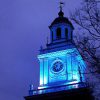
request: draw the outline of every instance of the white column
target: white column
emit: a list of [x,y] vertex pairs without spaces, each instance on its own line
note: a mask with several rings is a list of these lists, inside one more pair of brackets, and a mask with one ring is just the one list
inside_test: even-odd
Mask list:
[[48,58],[44,58],[44,85],[47,85],[48,83]]
[[43,59],[39,59],[40,63],[40,83],[39,83],[41,87],[43,84],[43,66],[44,68],[43,63]]

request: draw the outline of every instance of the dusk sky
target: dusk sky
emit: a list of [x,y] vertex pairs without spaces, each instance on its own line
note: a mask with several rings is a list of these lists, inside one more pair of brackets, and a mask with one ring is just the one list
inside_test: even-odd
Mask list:
[[[29,85],[32,84],[34,85],[34,88],[37,88],[39,79],[39,63],[37,57],[39,53],[40,46],[43,45],[43,47],[45,47],[47,35],[49,38],[49,29],[48,27],[55,18],[58,17],[59,7],[59,1],[61,0],[0,0],[0,100],[24,100],[24,96],[28,96]],[[69,17],[70,12],[72,12],[80,5],[81,0],[63,0],[65,3],[63,10],[65,14],[64,16]]]

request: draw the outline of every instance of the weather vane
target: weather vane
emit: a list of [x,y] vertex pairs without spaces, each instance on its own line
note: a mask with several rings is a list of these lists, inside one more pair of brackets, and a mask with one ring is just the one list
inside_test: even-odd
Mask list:
[[60,6],[61,7],[59,7],[62,12],[62,9],[65,3],[63,2],[59,2]]

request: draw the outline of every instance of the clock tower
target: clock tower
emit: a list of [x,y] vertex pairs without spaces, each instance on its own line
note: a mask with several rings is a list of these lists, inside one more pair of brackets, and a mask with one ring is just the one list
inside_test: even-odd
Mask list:
[[64,17],[64,13],[62,10],[62,4],[64,3],[60,3],[60,10],[58,14],[58,17],[54,19],[54,20],[50,25],[49,27],[50,31],[50,42],[46,44],[46,48],[42,48],[41,46],[40,52],[38,56],[38,58],[40,65],[40,70],[39,85],[38,89],[34,89],[34,85],[30,85],[29,96],[27,96],[26,95],[25,100],[56,100],[54,99],[61,100],[94,100],[91,94],[91,92],[88,85],[86,84],[85,79],[84,72],[86,68],[86,66],[77,48],[74,43],[73,38],[73,32],[74,28],[72,24],[67,17]]
[[84,72],[85,67],[86,67],[84,62],[81,56],[74,43],[73,38],[73,32],[74,28],[72,24],[67,17],[64,17],[64,12],[62,11],[62,7],[60,7],[60,10],[58,14],[58,17],[54,19],[54,20],[49,27],[50,31],[50,43],[46,44],[46,48],[43,49],[42,47],[40,50],[40,55],[39,53],[38,57],[40,64],[40,76],[39,85],[38,89],[44,88],[53,87],[59,86],[67,84],[78,83],[85,80],[83,74],[80,75],[79,70],[81,70],[81,73]]

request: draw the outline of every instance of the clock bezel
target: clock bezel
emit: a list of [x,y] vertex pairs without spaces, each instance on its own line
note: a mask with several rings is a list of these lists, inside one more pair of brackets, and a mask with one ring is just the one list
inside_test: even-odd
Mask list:
[[[59,74],[63,72],[65,68],[65,64],[64,63],[61,59],[57,59],[53,61],[51,65],[50,70],[53,74]],[[61,62],[63,64],[63,68],[59,71],[58,72],[54,71],[53,70],[53,65],[57,62]]]

